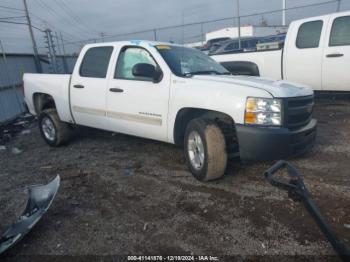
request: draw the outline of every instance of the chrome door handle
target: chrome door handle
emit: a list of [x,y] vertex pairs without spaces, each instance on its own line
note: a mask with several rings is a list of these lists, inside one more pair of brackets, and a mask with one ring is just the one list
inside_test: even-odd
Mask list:
[[330,54],[327,54],[326,57],[331,58],[341,57],[345,55],[344,54],[338,53],[334,53]]

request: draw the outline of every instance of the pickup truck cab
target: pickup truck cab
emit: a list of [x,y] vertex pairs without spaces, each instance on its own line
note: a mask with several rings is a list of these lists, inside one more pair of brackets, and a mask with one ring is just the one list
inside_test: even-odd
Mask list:
[[312,119],[313,92],[310,88],[281,81],[273,81],[251,77],[243,77],[231,76],[225,68],[200,51],[173,44],[144,41],[126,41],[85,45],[78,58],[72,75],[24,74],[25,100],[31,113],[38,116],[41,135],[50,146],[58,146],[68,141],[75,125],[80,125],[152,139],[183,146],[188,165],[192,173],[197,179],[206,181],[221,177],[224,173],[228,158],[238,156],[242,159],[262,160],[279,159],[305,152],[312,146],[316,133],[316,120]]
[[283,49],[250,52],[232,53],[230,54],[224,53],[212,56],[212,58],[219,62],[232,73],[265,77],[273,79],[284,79],[288,81],[305,84],[318,91],[350,91],[350,74],[348,73],[350,66],[350,11],[338,13],[304,19],[295,21],[290,24]]

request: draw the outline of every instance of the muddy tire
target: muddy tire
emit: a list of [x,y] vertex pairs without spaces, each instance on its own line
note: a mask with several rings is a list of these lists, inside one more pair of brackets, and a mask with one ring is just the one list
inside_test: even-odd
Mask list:
[[217,179],[223,176],[227,163],[227,156],[225,140],[224,136],[222,132],[215,122],[209,120],[198,118],[198,119],[191,120],[186,129],[184,140],[184,151],[189,169],[195,178],[201,181],[207,181]]
[[48,145],[53,147],[57,147],[69,141],[73,133],[73,131],[69,124],[65,123],[60,120],[58,115],[56,109],[47,109],[42,112],[39,116],[38,123],[39,121],[39,128],[41,135]]

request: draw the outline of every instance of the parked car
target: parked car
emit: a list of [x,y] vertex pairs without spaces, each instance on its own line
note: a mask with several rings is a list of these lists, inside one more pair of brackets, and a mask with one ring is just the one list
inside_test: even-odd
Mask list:
[[274,79],[282,79],[307,85],[318,91],[350,91],[350,74],[348,73],[350,66],[350,11],[338,13],[298,20],[291,23],[287,33],[283,49],[260,52],[222,54],[213,56],[213,58],[234,74],[242,74],[266,77]]
[[81,125],[152,139],[183,146],[188,166],[195,178],[205,181],[222,177],[229,157],[239,157],[244,160],[266,160],[283,158],[304,153],[311,147],[315,138],[317,121],[312,118],[313,92],[310,88],[281,81],[273,81],[251,77],[232,77],[225,68],[199,50],[172,44],[144,41],[125,41],[121,42],[90,44],[83,48],[78,58],[72,75],[36,74],[24,74],[24,84],[25,100],[31,113],[38,116],[39,129],[43,138],[50,146],[58,146],[70,140],[74,125]]
[[280,35],[275,35],[263,37],[264,38],[260,39],[256,45],[256,49],[255,51],[275,50],[281,49],[285,46],[284,45],[286,34],[278,34]]
[[230,39],[229,37],[223,37],[219,38],[216,38],[208,40],[203,46],[201,50],[208,53],[213,46],[220,43],[221,42],[226,41]]
[[273,35],[262,37],[263,38],[259,39],[258,44],[264,43],[277,42],[284,42],[286,37],[286,34],[279,34],[277,35]]
[[227,40],[218,44],[216,44],[215,48],[210,49],[209,54],[209,55],[222,54],[230,53],[235,52],[241,52],[254,51],[256,50],[256,46],[260,39],[263,39],[260,37],[245,37],[241,38],[241,48],[239,48],[239,41],[237,38],[233,39]]
[[216,50],[222,46],[224,44],[226,44],[224,43],[231,40],[224,40],[226,41],[222,41],[212,44],[208,52],[209,56],[210,55],[216,52]]

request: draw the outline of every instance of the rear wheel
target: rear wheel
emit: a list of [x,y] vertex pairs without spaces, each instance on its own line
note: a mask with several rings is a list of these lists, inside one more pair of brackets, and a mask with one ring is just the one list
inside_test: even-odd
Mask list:
[[69,124],[65,123],[60,120],[58,115],[56,109],[47,109],[42,112],[39,117],[39,127],[41,135],[48,145],[55,147],[59,146],[66,142],[71,138],[73,131]]
[[217,179],[224,175],[227,163],[227,156],[225,140],[224,136],[220,129],[215,122],[209,120],[198,118],[200,119],[191,120],[186,129],[184,147],[187,163],[194,177],[201,181],[207,181]]

